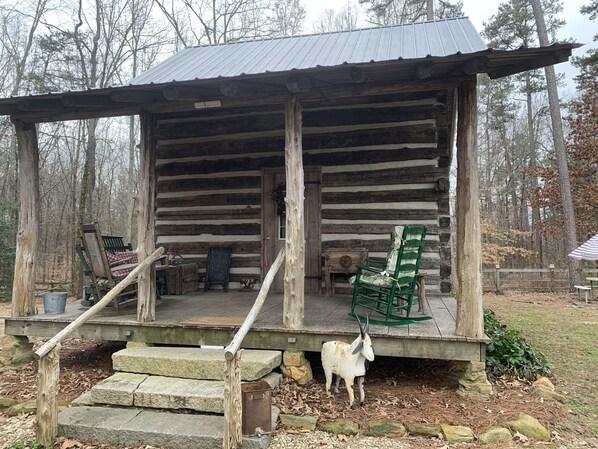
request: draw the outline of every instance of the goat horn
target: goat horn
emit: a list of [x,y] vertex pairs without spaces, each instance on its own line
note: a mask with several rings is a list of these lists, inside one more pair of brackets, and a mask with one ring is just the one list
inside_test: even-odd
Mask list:
[[360,330],[360,334],[362,339],[365,338],[365,332],[361,322],[360,323],[359,316],[357,314],[355,315],[359,325]]
[[369,334],[369,319],[371,312],[367,314],[366,320],[365,333],[368,334]]

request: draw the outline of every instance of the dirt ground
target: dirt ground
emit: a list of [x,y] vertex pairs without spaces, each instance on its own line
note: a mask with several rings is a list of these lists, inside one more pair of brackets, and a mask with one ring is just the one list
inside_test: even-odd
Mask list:
[[[444,423],[467,426],[478,434],[516,417],[520,413],[526,413],[535,417],[552,431],[554,447],[596,447],[586,442],[570,423],[575,419],[566,406],[552,402],[544,402],[530,395],[530,384],[522,380],[499,379],[493,383],[494,397],[488,400],[465,399],[456,394],[460,365],[451,362],[409,359],[395,359],[378,357],[370,367],[365,384],[366,394],[366,405],[353,410],[349,409],[346,390],[342,386],[340,394],[331,399],[326,397],[324,389],[324,379],[318,353],[311,353],[306,355],[311,362],[314,372],[314,383],[303,388],[285,379],[273,393],[273,401],[283,413],[317,415],[323,421],[339,418],[347,418],[363,424],[370,420],[379,419],[396,420],[405,423],[437,424]],[[123,343],[69,339],[62,344],[59,399],[70,401],[112,373],[111,354],[123,347]],[[34,399],[36,394],[36,367],[32,362],[26,369],[19,371],[5,371],[0,378],[0,395],[22,400]],[[441,441],[422,441],[416,447],[442,447]],[[0,317],[8,312],[5,304],[0,304]],[[529,447],[529,442],[521,440],[517,444]],[[0,416],[0,424],[8,418]],[[579,442],[574,445],[564,443]]]

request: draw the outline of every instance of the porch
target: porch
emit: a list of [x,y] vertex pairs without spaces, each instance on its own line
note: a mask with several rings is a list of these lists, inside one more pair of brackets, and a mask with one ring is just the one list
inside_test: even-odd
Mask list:
[[[156,309],[156,321],[139,323],[135,307],[125,308],[118,312],[107,308],[74,332],[72,338],[142,342],[175,345],[227,345],[253,305],[257,293],[213,290],[206,292],[195,292],[177,296],[164,296]],[[243,342],[243,347],[252,348],[319,352],[323,341],[336,339],[347,341],[353,340],[359,331],[354,319],[347,315],[351,304],[351,296],[341,294],[329,296],[306,293],[304,326],[299,330],[286,329],[283,324],[283,294],[270,293],[254,324]],[[432,296],[427,298],[431,319],[404,326],[388,326],[370,325],[370,333],[376,354],[382,356],[424,358],[464,361],[485,361],[485,338],[472,338],[455,335],[456,301],[449,297]],[[52,337],[87,310],[78,304],[68,304],[65,314],[47,315],[40,313],[30,316],[6,317],[6,334],[40,337]]]

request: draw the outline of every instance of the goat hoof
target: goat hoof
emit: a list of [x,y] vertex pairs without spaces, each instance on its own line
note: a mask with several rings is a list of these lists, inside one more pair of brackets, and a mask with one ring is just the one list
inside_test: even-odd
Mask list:
[[354,410],[356,408],[355,405],[356,404],[351,404],[350,407],[350,409]]
[[361,401],[360,404],[361,407],[365,406],[365,401]]

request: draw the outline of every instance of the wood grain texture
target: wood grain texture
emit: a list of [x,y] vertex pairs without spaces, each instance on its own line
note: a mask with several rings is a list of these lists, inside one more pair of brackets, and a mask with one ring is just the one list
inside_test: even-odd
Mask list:
[[57,421],[58,409],[59,375],[60,371],[59,364],[60,344],[58,344],[43,357],[39,360],[37,380],[37,404],[36,427],[36,438],[39,443],[45,447],[52,447],[57,436],[58,428],[58,419]]
[[17,120],[14,122],[17,139],[19,171],[19,215],[16,242],[15,265],[13,281],[11,316],[26,316],[35,314],[35,297],[36,261],[38,248],[39,234],[40,203],[39,182],[39,156],[37,134],[35,125]]

